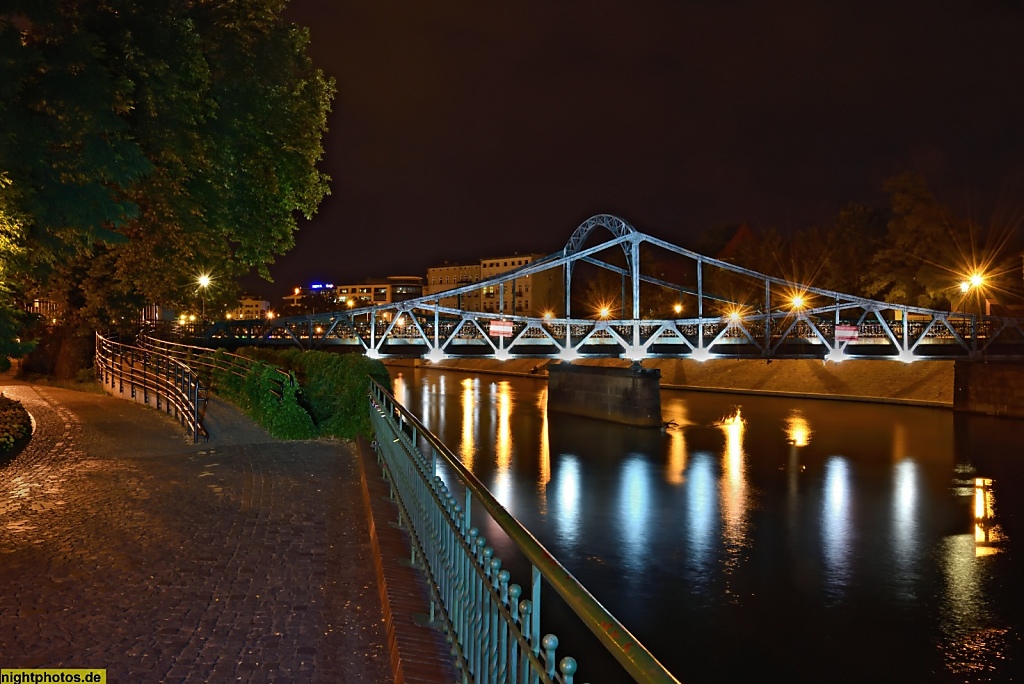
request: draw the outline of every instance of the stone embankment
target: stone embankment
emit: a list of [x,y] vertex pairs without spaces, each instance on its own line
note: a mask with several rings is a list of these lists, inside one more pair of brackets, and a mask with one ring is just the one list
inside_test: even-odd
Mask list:
[[[809,397],[948,407],[953,407],[954,361],[924,361],[908,364],[899,361],[877,360],[847,360],[841,363],[825,363],[819,360],[775,360],[771,362],[760,360],[718,359],[702,363],[686,359],[648,359],[643,362],[643,367],[661,370],[661,388]],[[392,366],[441,368],[478,373],[491,373],[522,376],[547,377],[547,359],[518,359],[503,361],[488,359],[448,359],[435,363],[418,360],[394,360],[387,363]],[[628,367],[629,361],[619,359],[579,359],[573,363],[590,365]]]

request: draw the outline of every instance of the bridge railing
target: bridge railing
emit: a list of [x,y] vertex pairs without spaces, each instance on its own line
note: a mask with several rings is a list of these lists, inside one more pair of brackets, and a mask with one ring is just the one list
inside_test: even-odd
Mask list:
[[186,427],[194,443],[209,437],[201,421],[207,398],[207,389],[194,369],[169,355],[153,350],[121,343],[104,337],[97,332],[96,339],[95,365],[97,376],[103,385],[125,398],[149,405],[172,414]]
[[[369,400],[377,454],[399,508],[399,524],[410,532],[413,562],[425,572],[431,595],[431,621],[439,620],[450,637],[457,666],[464,672],[464,681],[505,683],[536,682],[572,684],[579,664],[572,657],[557,658],[558,638],[553,634],[541,635],[541,586],[553,589],[629,675],[639,682],[677,682],[674,676],[551,555],[491,494],[448,447],[380,385],[373,382]],[[533,567],[528,587],[516,584],[472,521],[474,509],[484,511]],[[438,473],[439,458],[446,473],[454,474],[453,492]]]

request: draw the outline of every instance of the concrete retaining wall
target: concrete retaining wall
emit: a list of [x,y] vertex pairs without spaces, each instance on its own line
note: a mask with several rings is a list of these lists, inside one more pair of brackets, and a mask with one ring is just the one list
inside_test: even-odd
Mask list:
[[954,409],[958,411],[997,416],[1024,417],[1024,361],[980,361],[958,360],[955,364],[954,395]]
[[642,427],[661,427],[660,371],[636,366],[624,368],[576,365],[563,363],[552,363],[547,366],[548,376],[548,410]]
[[[924,361],[908,364],[898,361],[876,360],[847,360],[837,364],[813,360],[775,360],[769,364],[762,360],[716,359],[701,363],[687,359],[647,359],[642,366],[660,371],[662,388],[825,398],[946,407],[953,407],[954,361]],[[386,363],[393,367],[433,367],[470,372],[522,376],[546,377],[549,361],[545,359],[518,359],[503,361],[488,359],[450,359],[436,363],[408,359]],[[629,361],[617,359],[579,359],[573,365],[627,368]]]

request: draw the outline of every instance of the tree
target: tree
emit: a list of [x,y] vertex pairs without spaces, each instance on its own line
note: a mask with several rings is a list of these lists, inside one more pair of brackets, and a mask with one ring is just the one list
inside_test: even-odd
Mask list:
[[5,256],[10,274],[32,292],[62,298],[81,323],[100,328],[124,316],[134,318],[143,303],[157,303],[178,308],[194,300],[198,273],[213,272],[224,283],[255,268],[268,278],[267,266],[293,246],[297,212],[310,217],[328,190],[328,178],[316,169],[334,85],[307,57],[308,32],[281,19],[285,0],[238,0],[212,3],[199,0],[78,0],[44,0],[0,5],[0,56],[5,72],[0,79],[0,220],[16,227],[13,253]]
[[889,301],[932,308],[949,308],[967,267],[963,256],[971,251],[972,236],[966,223],[956,218],[948,208],[938,204],[924,179],[917,174],[904,174],[886,181],[884,187],[890,198],[891,210],[884,245],[874,256],[871,270],[865,284],[867,294]]

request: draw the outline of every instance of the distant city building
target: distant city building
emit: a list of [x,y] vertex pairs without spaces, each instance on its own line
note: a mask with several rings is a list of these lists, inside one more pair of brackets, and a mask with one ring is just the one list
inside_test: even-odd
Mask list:
[[[540,317],[547,313],[558,313],[562,308],[560,300],[563,284],[556,271],[547,271],[542,273],[523,276],[500,286],[490,285],[463,294],[440,298],[439,304],[466,310]],[[444,265],[428,268],[424,294],[437,294],[459,287],[486,280],[529,264],[546,255],[540,254],[517,255],[485,258],[475,264],[459,265]]]
[[313,283],[305,289],[296,286],[294,293],[283,298],[289,313],[314,313],[318,310],[322,311],[335,309],[358,308],[385,304],[417,298],[423,294],[423,276],[389,276],[382,279],[369,278],[362,282],[353,284]]
[[245,320],[257,320],[266,319],[271,307],[269,301],[250,295],[243,295],[240,299],[235,309],[228,312],[226,316],[230,319]]
[[424,288],[422,276],[389,276],[384,279],[368,279],[362,283],[335,286],[334,291],[337,303],[354,308],[386,304],[413,299],[422,296]]

